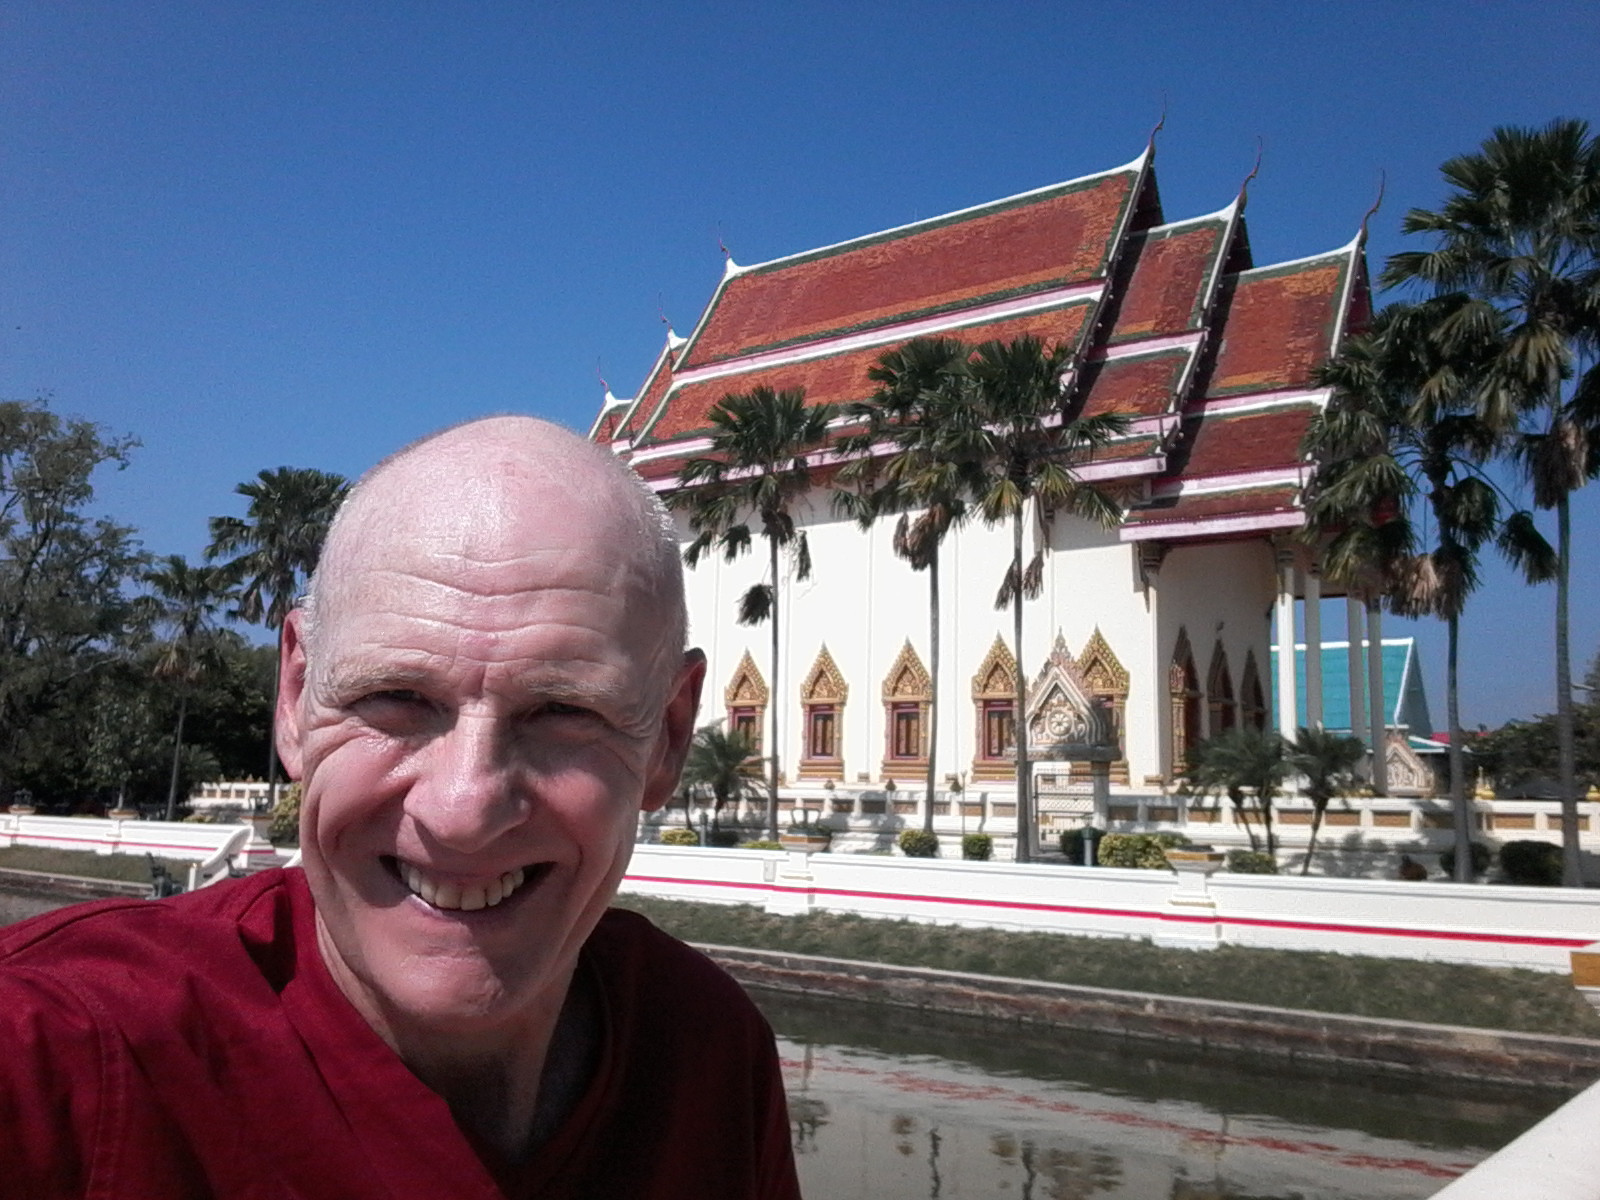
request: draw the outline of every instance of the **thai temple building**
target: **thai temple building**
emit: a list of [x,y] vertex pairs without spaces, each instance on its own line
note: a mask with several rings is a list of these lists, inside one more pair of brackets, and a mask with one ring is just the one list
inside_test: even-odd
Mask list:
[[[671,333],[634,399],[607,398],[591,430],[663,494],[677,490],[683,463],[710,450],[708,412],[726,393],[802,387],[811,404],[870,398],[868,370],[881,354],[918,335],[948,335],[976,343],[1028,334],[1073,350],[1063,386],[1084,413],[1125,413],[1128,432],[1076,470],[1112,492],[1125,514],[1109,531],[1066,514],[1034,512],[1030,537],[1046,549],[1044,592],[1025,604],[1023,662],[1012,656],[1010,612],[993,606],[1010,558],[1010,529],[973,522],[952,534],[942,550],[938,745],[928,744],[928,707],[932,701],[927,580],[891,551],[892,521],[864,531],[829,507],[831,451],[819,451],[817,485],[801,513],[814,566],[810,579],[784,579],[778,687],[769,682],[769,628],[736,624],[737,597],[765,576],[767,557],[759,549],[729,564],[713,553],[688,572],[692,637],[710,659],[702,720],[722,718],[766,738],[768,705],[780,706],[779,762],[787,796],[866,791],[900,805],[920,800],[930,753],[945,790],[986,793],[993,812],[1014,796],[1014,683],[1020,669],[1028,681],[1027,728],[1043,820],[1049,825],[1053,797],[1085,790],[1151,802],[1172,790],[1194,742],[1241,722],[1284,729],[1322,720],[1324,653],[1273,655],[1273,645],[1321,644],[1322,588],[1315,557],[1298,539],[1312,467],[1299,448],[1309,421],[1329,399],[1313,372],[1370,313],[1363,227],[1347,244],[1283,263],[1255,263],[1245,223],[1245,192],[1213,213],[1170,220],[1158,194],[1153,147],[1122,167],[753,266],[731,261],[690,335]],[[1381,630],[1351,603],[1341,635],[1346,721],[1364,739],[1390,725],[1393,705],[1367,687],[1370,673],[1383,674]],[[1107,754],[1064,752],[1063,730],[1099,729]]]

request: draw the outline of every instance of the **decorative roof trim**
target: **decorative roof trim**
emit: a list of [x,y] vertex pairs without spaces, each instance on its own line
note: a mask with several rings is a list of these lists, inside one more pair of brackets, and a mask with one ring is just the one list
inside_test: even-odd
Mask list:
[[1284,513],[1210,518],[1195,520],[1181,520],[1163,523],[1156,519],[1123,526],[1119,532],[1119,539],[1125,543],[1157,539],[1190,538],[1301,527],[1305,521],[1303,513],[1295,511]]
[[1071,468],[1071,474],[1077,479],[1087,482],[1158,475],[1166,469],[1166,455],[1157,451],[1149,456],[1103,463],[1089,463]]
[[1244,393],[1208,399],[1187,411],[1186,416],[1191,418],[1206,414],[1221,416],[1231,416],[1249,412],[1291,408],[1303,405],[1311,405],[1323,409],[1333,394],[1333,388],[1320,389],[1299,389],[1270,392]]
[[1193,478],[1180,477],[1157,487],[1154,493],[1161,498],[1190,496],[1232,491],[1244,488],[1298,486],[1303,485],[1305,472],[1301,467],[1285,469],[1263,470]]
[[1000,211],[1055,194],[1065,194],[1118,175],[1129,174],[1141,179],[1152,155],[1148,148],[1124,165],[1076,178],[1046,185],[1009,196],[862,235],[828,245],[799,252],[739,268],[740,273],[767,272],[781,267],[830,256],[885,240],[896,239],[951,224],[961,223],[989,212]]
[[1338,313],[1336,317],[1329,353],[1333,353],[1344,339],[1358,278],[1363,273],[1364,251],[1366,231],[1364,218],[1361,230],[1348,248],[1351,260],[1343,284]]
[[1250,268],[1237,273],[1235,277],[1242,281],[1248,276],[1261,276],[1306,266],[1310,264],[1325,261],[1349,260],[1352,250],[1359,248],[1359,237],[1350,243],[1331,250],[1298,258]]
[[1089,362],[1118,362],[1134,358],[1170,352],[1179,349],[1196,350],[1207,336],[1205,329],[1194,329],[1178,334],[1162,335],[1141,340],[1116,343],[1102,347],[1085,358]]

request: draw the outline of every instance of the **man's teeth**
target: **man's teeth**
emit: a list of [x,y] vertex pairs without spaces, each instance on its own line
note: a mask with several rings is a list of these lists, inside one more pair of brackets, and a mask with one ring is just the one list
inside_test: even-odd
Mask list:
[[450,880],[435,882],[414,866],[402,861],[399,865],[402,879],[408,889],[432,906],[442,909],[472,911],[497,905],[507,898],[523,884],[527,875],[522,868],[514,869],[486,883],[461,883]]

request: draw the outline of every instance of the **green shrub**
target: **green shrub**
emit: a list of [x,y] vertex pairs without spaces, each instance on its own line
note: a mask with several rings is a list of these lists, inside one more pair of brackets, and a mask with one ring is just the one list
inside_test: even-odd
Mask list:
[[1279,873],[1277,863],[1274,857],[1264,852],[1236,849],[1228,852],[1226,862],[1229,873],[1275,875]]
[[[1486,844],[1473,840],[1470,844],[1470,860],[1473,877],[1481,875],[1489,869],[1492,857],[1491,851]],[[1455,869],[1455,849],[1452,845],[1441,852],[1438,858],[1441,869],[1447,878],[1454,879]]]
[[1559,886],[1562,879],[1562,848],[1556,844],[1530,840],[1518,840],[1505,843],[1500,850],[1500,866],[1509,883],[1533,886]]
[[750,850],[779,850],[783,848],[779,841],[768,839],[754,839],[737,844],[738,848]]
[[898,844],[903,854],[909,857],[930,858],[937,857],[939,853],[939,841],[935,834],[919,829],[907,829],[899,835]]
[[980,833],[965,834],[962,839],[962,859],[973,861],[990,861],[993,853],[993,840],[991,835]]
[[1099,843],[1105,836],[1104,832],[1092,826],[1065,830],[1060,836],[1060,849],[1070,865],[1079,865],[1084,863],[1084,842],[1086,837],[1092,837],[1094,841],[1094,855],[1089,865],[1099,865]]
[[709,844],[714,847],[731,848],[739,845],[741,834],[737,829],[726,829],[714,828],[709,831]]
[[279,794],[276,804],[272,811],[268,835],[269,840],[274,843],[298,844],[302,789],[300,783],[294,782],[285,787]]
[[1147,834],[1114,834],[1108,834],[1099,841],[1098,864],[1109,867],[1164,870],[1168,868],[1164,853],[1165,849],[1186,845],[1187,839],[1175,833]]
[[661,834],[659,840],[661,845],[684,846],[697,846],[701,843],[698,834],[692,829],[677,827],[665,830]]

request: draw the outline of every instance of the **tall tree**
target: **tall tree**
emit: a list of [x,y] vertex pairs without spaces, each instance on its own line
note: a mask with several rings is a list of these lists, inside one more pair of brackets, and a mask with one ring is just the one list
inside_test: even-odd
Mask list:
[[732,563],[753,545],[752,521],[768,546],[767,581],[751,586],[739,600],[738,622],[745,625],[770,624],[767,833],[777,838],[781,692],[779,674],[782,555],[790,555],[798,581],[810,577],[811,561],[806,533],[795,522],[795,512],[812,487],[812,467],[807,455],[823,445],[834,409],[830,404],[806,405],[803,388],[778,391],[764,385],[747,392],[726,394],[709,413],[712,430],[710,455],[690,459],[679,476],[683,487],[668,500],[672,507],[686,512],[694,536],[683,555],[691,567],[714,548]]
[[6,796],[35,770],[52,771],[48,756],[32,752],[49,741],[52,727],[81,716],[80,706],[89,704],[97,671],[124,655],[131,614],[125,585],[143,561],[130,528],[85,514],[94,494],[92,478],[100,467],[123,468],[136,442],[83,420],[59,417],[42,401],[0,401],[0,796]]
[[[234,491],[248,499],[246,516],[211,517],[208,561],[219,561],[237,588],[236,615],[246,621],[263,624],[281,639],[282,626],[317,563],[328,529],[349,485],[343,476],[310,468],[280,467],[259,472],[256,479],[239,484]],[[271,802],[275,804],[279,765],[275,748],[276,678],[273,690],[273,716],[269,730],[267,769]]]
[[1109,528],[1121,520],[1121,507],[1105,492],[1073,471],[1128,426],[1128,419],[1118,414],[1083,415],[1083,395],[1069,396],[1063,391],[1063,377],[1072,360],[1071,348],[1063,344],[1048,348],[1030,334],[1009,342],[992,340],[978,345],[971,360],[973,418],[947,431],[940,444],[941,452],[958,462],[975,465],[980,472],[973,498],[986,525],[1009,523],[1012,537],[1012,560],[998,591],[995,608],[1013,610],[1013,650],[1017,665],[1014,714],[1019,862],[1032,860],[1036,830],[1026,730],[1026,661],[1023,651],[1023,600],[1039,596],[1043,586],[1043,544],[1024,565],[1024,520],[1031,507],[1044,527],[1053,514],[1068,514]]
[[[1326,554],[1330,575],[1340,579],[1380,570],[1389,607],[1404,616],[1436,616],[1447,623],[1447,716],[1450,732],[1450,770],[1458,878],[1470,880],[1471,817],[1462,742],[1458,685],[1460,621],[1468,598],[1479,582],[1480,550],[1494,540],[1531,581],[1547,577],[1553,555],[1527,512],[1510,512],[1483,468],[1503,435],[1474,402],[1500,348],[1501,330],[1479,322],[1477,339],[1469,342],[1452,328],[1469,300],[1448,295],[1419,305],[1392,305],[1378,314],[1370,331],[1351,338],[1319,376],[1335,389],[1333,401],[1309,426],[1304,445],[1321,463],[1308,511],[1313,535],[1334,534]],[[1408,513],[1415,500],[1424,503],[1433,544],[1419,553],[1417,527]]]
[[850,422],[858,431],[840,442],[839,451],[848,458],[837,478],[846,488],[835,493],[835,506],[865,527],[887,514],[899,513],[893,537],[893,550],[916,571],[927,571],[929,598],[930,705],[927,725],[924,831],[933,832],[940,705],[941,644],[940,627],[940,550],[945,537],[969,515],[968,497],[974,490],[972,465],[945,452],[953,433],[974,419],[967,346],[956,338],[917,338],[880,356],[867,375],[878,387],[871,399],[846,406]]
[[1531,477],[1536,505],[1556,511],[1556,691],[1562,813],[1564,884],[1581,886],[1574,757],[1571,664],[1569,642],[1570,494],[1600,472],[1600,376],[1593,359],[1600,344],[1600,144],[1583,120],[1558,119],[1541,128],[1498,127],[1476,152],[1452,158],[1440,168],[1450,192],[1438,210],[1413,209],[1404,219],[1403,232],[1431,238],[1432,248],[1391,256],[1381,279],[1387,285],[1418,284],[1438,295],[1462,292],[1473,299],[1445,332],[1471,342],[1485,325],[1504,323],[1507,335],[1478,397],[1479,411],[1499,426],[1521,417],[1515,452]]
[[229,599],[228,578],[223,568],[192,565],[181,555],[169,555],[144,574],[156,612],[156,623],[166,629],[168,635],[153,666],[157,677],[172,683],[179,697],[165,814],[168,821],[175,819],[185,723],[193,687],[207,662],[208,636],[213,630],[214,620]]

